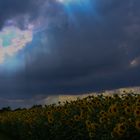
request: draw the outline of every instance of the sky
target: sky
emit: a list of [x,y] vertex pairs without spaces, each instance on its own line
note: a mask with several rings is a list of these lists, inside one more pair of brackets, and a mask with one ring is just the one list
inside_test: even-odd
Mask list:
[[43,98],[45,96],[63,94],[76,94],[84,92],[105,90],[124,87],[140,86],[140,25],[140,11],[139,9],[140,1],[136,0],[78,0],[7,0],[0,0],[0,94],[1,106],[10,104],[11,105],[24,100],[32,100],[33,104],[34,99]]

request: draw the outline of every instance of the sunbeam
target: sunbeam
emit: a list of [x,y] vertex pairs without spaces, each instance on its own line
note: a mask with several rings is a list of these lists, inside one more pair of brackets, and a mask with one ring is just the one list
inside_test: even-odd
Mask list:
[[93,15],[93,17],[97,17],[97,14],[95,6],[95,4],[96,6],[95,1],[87,0],[57,0],[57,2],[58,2],[63,6],[64,10],[68,16],[69,20],[74,23],[78,28],[78,24],[79,24],[76,16],[78,15],[82,15],[81,14],[85,17],[90,17],[90,19]]

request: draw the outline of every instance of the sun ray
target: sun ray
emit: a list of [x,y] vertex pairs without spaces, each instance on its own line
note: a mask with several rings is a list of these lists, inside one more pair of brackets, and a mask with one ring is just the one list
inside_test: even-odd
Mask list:
[[99,15],[98,17],[97,15],[96,9],[95,6],[96,5],[95,2],[97,1],[92,0],[94,1],[90,0],[55,0],[58,2],[63,6],[64,10],[68,16],[69,20],[72,22],[78,27],[78,25],[81,23],[78,23],[77,16],[75,16],[79,14],[79,13],[86,17],[90,16],[91,18],[93,15],[94,19],[96,17],[97,19],[97,16],[99,19]]

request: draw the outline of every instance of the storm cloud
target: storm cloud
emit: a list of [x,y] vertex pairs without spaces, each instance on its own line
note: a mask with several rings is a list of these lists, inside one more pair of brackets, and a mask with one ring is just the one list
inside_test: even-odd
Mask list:
[[29,22],[43,22],[43,25],[48,24],[47,28],[43,31],[35,36],[34,39],[36,43],[32,42],[30,45],[33,47],[27,47],[24,51],[24,68],[23,68],[15,72],[17,73],[12,75],[7,75],[8,72],[3,71],[0,73],[1,77],[0,82],[0,92],[2,97],[21,98],[29,98],[36,95],[42,94],[46,95],[59,94],[66,94],[68,93],[75,94],[79,92],[96,91],[131,86],[140,86],[140,81],[139,77],[140,65],[140,13],[139,7],[140,3],[138,0],[105,0],[107,1],[101,0],[89,0],[90,6],[90,10],[86,7],[78,6],[66,8],[57,1],[53,0],[44,1],[42,0],[27,0],[23,1],[17,0],[9,1],[11,0],[0,0],[0,17],[1,29],[9,19],[13,19],[21,27],[23,27],[23,23],[26,25],[26,20],[22,23],[21,24],[19,18],[25,19],[22,17],[29,17]]

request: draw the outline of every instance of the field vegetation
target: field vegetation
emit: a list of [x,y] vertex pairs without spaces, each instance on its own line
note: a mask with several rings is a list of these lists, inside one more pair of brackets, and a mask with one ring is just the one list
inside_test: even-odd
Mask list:
[[17,140],[123,140],[127,139],[134,140],[140,140],[140,95],[132,92],[128,93],[127,94],[124,90],[124,94],[120,95],[116,94],[105,96],[102,94],[95,96],[91,95],[82,99],[77,98],[77,101],[66,101],[62,103],[47,105],[43,106],[39,105],[36,105],[29,109],[22,109],[10,110],[10,108],[6,108],[1,110],[0,117],[0,131],[13,136]]

